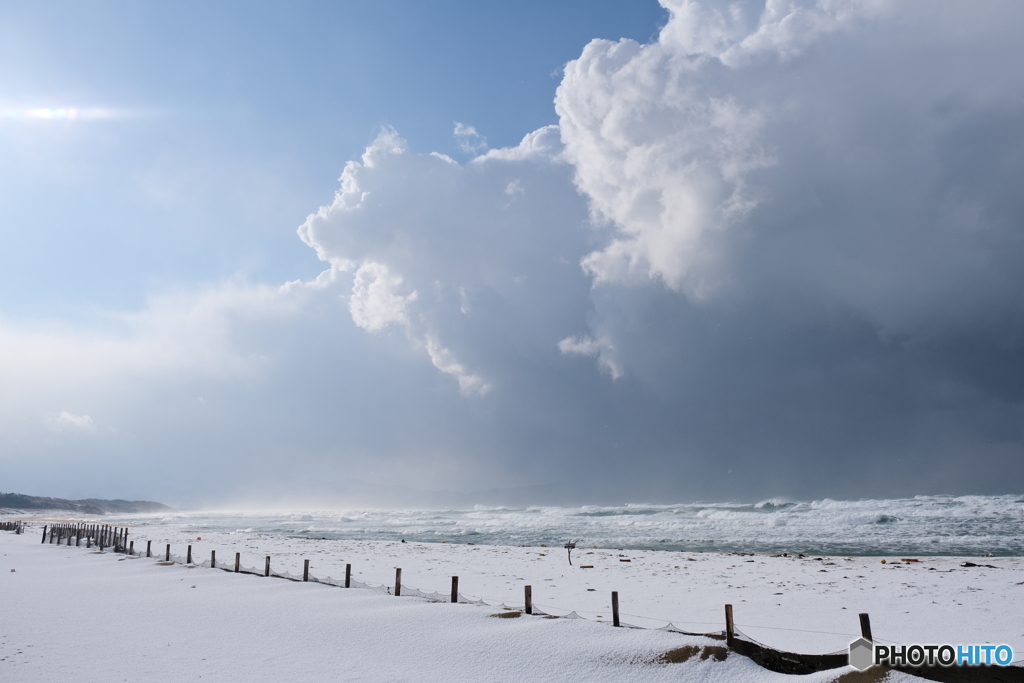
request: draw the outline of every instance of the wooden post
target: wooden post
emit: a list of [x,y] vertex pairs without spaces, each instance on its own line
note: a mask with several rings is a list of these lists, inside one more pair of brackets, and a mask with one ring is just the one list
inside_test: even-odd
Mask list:
[[91,548],[91,542],[92,538],[91,536],[87,534],[86,536],[87,540],[87,549],[90,548]]
[[869,613],[860,613],[859,616],[862,637],[873,642],[873,641],[869,617]]
[[134,542],[133,540],[129,542],[129,547],[128,552],[129,556],[134,554]]
[[146,557],[148,558],[152,557],[151,552],[151,540],[148,540],[147,543]]
[[351,570],[352,564],[346,564],[345,581],[345,588],[350,588],[351,584]]
[[42,534],[42,543],[45,543],[47,535],[48,526],[44,524],[44,528]]
[[188,544],[187,551],[187,564],[193,564],[192,555],[192,546]]
[[265,577],[269,577],[270,575],[270,564],[271,558],[270,556],[266,556],[265,571]]
[[81,534],[82,532],[81,528],[79,527],[76,533],[76,537],[75,544],[76,547],[80,547]]
[[234,570],[235,574],[240,572],[240,552],[236,552]]
[[304,562],[303,579],[304,582],[308,582],[309,570],[309,560],[305,558]]
[[620,625],[619,612],[618,595],[617,591],[613,591],[611,594],[611,598],[613,621],[613,627],[619,627]]
[[216,568],[216,559],[215,550],[211,550],[211,568]]
[[458,576],[452,576],[451,599],[451,603],[458,603]]
[[166,544],[166,550],[165,561],[168,562],[170,561],[170,543]]
[[725,604],[726,636],[727,646],[731,649],[733,646],[734,636],[734,632],[733,609],[731,604]]
[[396,573],[394,595],[397,596],[401,596],[401,568],[396,568]]
[[123,549],[127,544],[129,547],[129,555],[134,542],[128,542],[128,533],[127,528],[123,528],[122,533],[122,542],[121,544]]
[[525,610],[526,614],[533,614],[532,605],[532,585],[525,585]]

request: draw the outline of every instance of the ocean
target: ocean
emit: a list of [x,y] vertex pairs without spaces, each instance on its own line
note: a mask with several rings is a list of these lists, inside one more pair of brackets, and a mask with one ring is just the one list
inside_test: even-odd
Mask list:
[[360,509],[305,511],[190,511],[153,515],[109,515],[105,522],[164,527],[167,533],[233,533],[298,538],[466,543],[514,546],[560,546],[570,540],[587,547],[653,550],[774,553],[868,556],[910,554],[915,555],[1024,556],[1024,495],[996,496],[921,496],[900,499],[799,501],[776,499],[752,503],[692,503],[665,505],[582,506],[476,507],[468,509]]

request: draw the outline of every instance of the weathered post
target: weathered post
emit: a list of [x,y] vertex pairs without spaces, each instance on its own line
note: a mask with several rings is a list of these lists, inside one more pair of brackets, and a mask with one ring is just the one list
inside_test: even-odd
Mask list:
[[873,641],[869,617],[869,613],[860,613],[859,616],[862,637],[873,642]]
[[234,572],[239,574],[240,570],[240,552],[236,552],[235,559]]
[[216,559],[215,550],[211,550],[211,558],[210,565],[211,563],[211,568],[216,568]]
[[82,531],[81,527],[79,527],[76,532],[76,538],[75,545],[76,547],[80,547],[80,543],[82,532]]
[[91,543],[92,537],[88,534],[86,535],[87,541],[87,549],[90,548],[91,548]]
[[401,568],[396,568],[396,573],[394,593],[395,596],[401,596]]
[[134,555],[134,540],[130,541],[129,542],[128,554],[131,556]]
[[147,540],[147,544],[146,557],[148,558],[152,557],[151,550],[151,540]]
[[128,539],[128,531],[126,527],[122,531],[122,540],[121,544],[123,549],[127,544],[129,547],[129,555],[131,552],[131,548],[133,545],[133,541],[129,542]]
[[269,577],[270,575],[270,564],[271,558],[270,556],[266,556],[265,571],[265,577]]
[[727,645],[730,649],[733,647],[734,637],[734,631],[733,610],[731,604],[725,604],[726,636]]
[[525,610],[526,614],[533,614],[532,605],[532,585],[525,585]]
[[452,584],[451,591],[450,602],[454,603],[458,603],[458,583],[459,581],[458,576],[452,576]]
[[170,560],[170,546],[169,542],[166,546],[165,562],[169,562]]
[[187,564],[191,565],[192,563],[193,565],[192,554],[192,546],[188,544],[187,549]]
[[619,627],[620,625],[618,595],[617,591],[613,591],[611,594],[611,598],[613,621],[613,627]]
[[345,585],[344,583],[345,588],[350,588],[351,584],[351,570],[352,564],[346,564],[345,581]]
[[309,560],[305,558],[304,562],[303,579],[304,582],[308,582],[309,570]]
[[44,524],[44,528],[42,534],[42,539],[41,543],[45,543],[46,542],[48,526]]

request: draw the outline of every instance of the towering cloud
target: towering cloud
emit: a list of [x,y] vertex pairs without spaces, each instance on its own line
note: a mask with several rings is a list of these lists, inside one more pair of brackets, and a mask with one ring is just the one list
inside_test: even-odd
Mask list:
[[[220,406],[235,399],[243,412],[201,422],[207,453],[243,434],[242,448],[263,458],[252,477],[271,477],[274,462],[315,465],[319,472],[466,490],[560,480],[592,500],[797,495],[851,495],[1020,489],[1024,432],[1024,199],[1024,53],[1024,6],[1016,2],[756,1],[722,3],[663,0],[670,18],[652,42],[594,40],[567,66],[554,103],[559,123],[527,134],[517,147],[487,150],[483,131],[458,123],[454,133],[469,162],[417,151],[387,128],[344,171],[334,201],[307,218],[298,233],[327,266],[317,281],[267,288],[227,285],[188,299],[195,314],[157,302],[123,338],[46,341],[56,348],[92,349],[65,355],[115,369],[106,376],[147,378],[142,388],[106,389],[99,406],[87,389],[102,380],[76,367],[74,390],[41,391],[9,357],[0,370],[22,385],[48,438],[108,440],[130,433],[145,445],[145,419],[158,409],[137,397],[213,391]],[[27,336],[0,329],[23,356],[33,347]],[[166,413],[153,434],[174,433],[175,413]]]

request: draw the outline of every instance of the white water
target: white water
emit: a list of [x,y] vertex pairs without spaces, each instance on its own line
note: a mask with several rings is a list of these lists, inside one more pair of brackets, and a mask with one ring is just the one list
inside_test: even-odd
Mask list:
[[554,507],[445,509],[356,509],[335,511],[275,512],[203,511],[151,516],[111,515],[108,523],[141,521],[150,526],[166,527],[168,533],[181,531],[264,534],[275,536],[310,538],[474,543],[496,545],[561,544],[570,539],[604,548],[863,555],[911,554],[924,555],[1024,555],[1024,495],[1003,496],[922,496],[904,499],[846,501],[824,500],[808,502],[773,500],[752,504],[743,503]]

